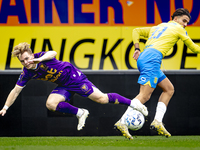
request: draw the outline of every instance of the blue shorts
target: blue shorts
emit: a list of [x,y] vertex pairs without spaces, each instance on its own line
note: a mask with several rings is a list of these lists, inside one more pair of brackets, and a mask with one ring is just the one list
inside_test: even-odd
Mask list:
[[160,70],[160,68],[162,60],[163,57],[161,52],[155,49],[151,48],[147,48],[141,53],[137,61],[137,65],[139,72],[140,70],[140,75],[138,81],[138,83],[144,85],[148,84],[150,87],[155,88],[156,88],[157,84],[161,82],[162,80],[166,78],[165,74]]
[[52,94],[59,94],[65,97],[65,101],[70,101],[70,100],[75,93],[79,94],[80,96],[87,97],[91,94],[93,93],[93,87],[97,88],[96,87],[96,86],[86,78],[84,78],[84,79],[76,83],[69,85],[66,87],[57,86],[51,93]]

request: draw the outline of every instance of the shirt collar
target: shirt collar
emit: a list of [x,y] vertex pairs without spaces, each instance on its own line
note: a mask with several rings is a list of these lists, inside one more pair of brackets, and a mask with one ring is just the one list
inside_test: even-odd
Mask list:
[[172,23],[182,27],[183,29],[183,26],[176,22],[171,20],[172,21],[170,21],[167,23]]

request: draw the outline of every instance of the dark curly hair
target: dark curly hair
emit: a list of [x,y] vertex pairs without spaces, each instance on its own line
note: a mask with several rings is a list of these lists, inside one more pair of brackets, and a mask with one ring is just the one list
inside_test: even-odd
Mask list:
[[181,16],[186,15],[190,18],[188,19],[191,19],[191,16],[188,10],[184,8],[180,8],[176,10],[171,17],[172,17],[172,21],[173,20],[175,16]]

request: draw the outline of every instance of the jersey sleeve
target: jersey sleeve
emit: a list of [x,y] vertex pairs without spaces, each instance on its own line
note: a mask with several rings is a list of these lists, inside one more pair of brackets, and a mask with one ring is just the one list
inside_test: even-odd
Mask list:
[[187,32],[184,28],[180,28],[177,30],[180,38],[183,42],[188,39],[190,38],[187,33]]
[[38,52],[40,53],[35,53],[34,56],[36,58],[38,58],[44,55],[46,52]]
[[188,36],[187,31],[183,28],[179,28],[179,33],[178,31],[179,35],[180,38],[190,50],[195,53],[200,53],[200,47],[192,41],[190,37]]
[[199,46],[196,44],[189,38],[190,39],[185,40],[184,42],[187,47],[193,52],[196,53],[200,53],[200,46]]
[[29,76],[24,70],[20,75],[16,84],[17,86],[18,84],[18,86],[23,88],[31,78],[30,76],[29,78]]
[[149,36],[149,32],[150,34],[151,27],[145,27],[141,28],[137,28],[133,29],[132,36],[132,37],[134,44],[137,43],[139,43],[140,36],[145,37],[143,38],[148,38]]

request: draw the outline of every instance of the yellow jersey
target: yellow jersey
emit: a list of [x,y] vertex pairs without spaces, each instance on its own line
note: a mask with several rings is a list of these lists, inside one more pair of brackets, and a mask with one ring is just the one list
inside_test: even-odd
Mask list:
[[170,21],[167,23],[162,23],[156,26],[150,27],[137,28],[133,29],[132,36],[134,44],[137,43],[139,43],[139,37],[142,36],[148,39],[145,45],[145,49],[148,48],[153,48],[161,52],[163,56],[164,57],[169,50],[173,47],[176,42],[180,39],[185,43],[187,47],[191,49],[194,53],[200,53],[200,47],[193,42],[188,35],[186,30],[178,23],[174,21]]

